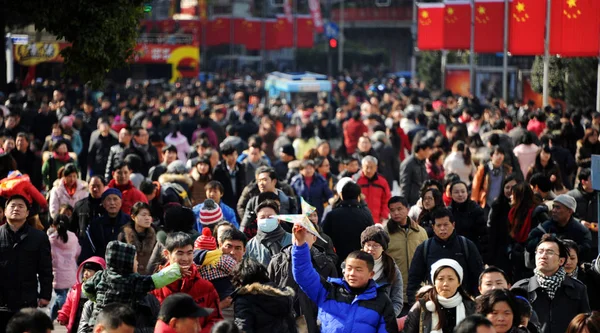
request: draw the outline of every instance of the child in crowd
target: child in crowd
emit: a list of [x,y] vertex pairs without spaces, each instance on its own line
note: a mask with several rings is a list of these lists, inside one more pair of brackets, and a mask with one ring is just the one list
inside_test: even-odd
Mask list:
[[58,312],[57,322],[60,324],[67,327],[67,333],[73,333],[77,331],[81,317],[82,310],[87,298],[82,292],[82,285],[97,272],[106,269],[106,264],[104,259],[100,257],[94,256],[81,263],[77,271],[76,284],[72,287],[67,296],[66,301],[62,307]]
[[208,280],[213,284],[219,295],[220,299],[224,299],[230,295],[234,290],[230,280],[230,276],[233,269],[237,264],[236,260],[231,256],[223,253],[221,249],[218,249],[216,240],[207,227],[202,230],[202,235],[197,238],[194,244],[194,261],[202,278]]
[[182,270],[187,271],[187,268],[180,267],[177,263],[167,266],[157,273],[150,276],[143,276],[137,273],[137,269],[138,265],[136,253],[136,248],[132,245],[117,241],[112,241],[108,243],[106,251],[106,270],[97,273],[83,284],[83,291],[90,300],[95,303],[94,309],[89,324],[93,327],[95,323],[98,313],[108,304],[117,302],[133,306],[147,294],[152,290],[161,288],[181,278],[182,276]]

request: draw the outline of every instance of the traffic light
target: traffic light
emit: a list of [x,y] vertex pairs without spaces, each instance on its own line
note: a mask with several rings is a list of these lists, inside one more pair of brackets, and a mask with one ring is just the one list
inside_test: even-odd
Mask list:
[[152,3],[150,2],[145,2],[143,5],[143,11],[146,13],[148,13],[152,11]]
[[332,49],[336,49],[338,45],[338,43],[337,39],[333,38],[330,38],[329,41],[329,47]]

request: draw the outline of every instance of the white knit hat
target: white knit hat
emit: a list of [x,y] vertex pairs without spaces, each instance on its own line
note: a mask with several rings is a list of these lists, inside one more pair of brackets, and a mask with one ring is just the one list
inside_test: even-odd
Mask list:
[[458,275],[460,283],[462,283],[464,274],[463,269],[460,264],[456,261],[452,259],[440,259],[431,266],[430,277],[433,284],[435,280],[435,274],[438,270],[439,269],[443,267],[449,267],[455,270]]
[[341,194],[342,190],[347,183],[353,182],[354,184],[354,180],[351,179],[353,178],[347,177],[342,177],[337,183],[335,188],[337,193],[340,194]]

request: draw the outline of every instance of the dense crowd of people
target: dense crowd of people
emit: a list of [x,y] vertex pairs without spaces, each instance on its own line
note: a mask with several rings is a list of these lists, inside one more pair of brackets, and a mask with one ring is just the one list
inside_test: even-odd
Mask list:
[[[491,98],[487,100],[428,91],[425,84],[414,85],[401,78],[365,81],[346,77],[332,82],[332,94],[293,102],[265,93],[261,79],[192,81],[173,84],[128,83],[96,91],[84,86],[41,81],[0,96],[0,306],[0,332],[45,332],[58,323],[71,332],[402,332],[410,333],[495,332],[508,333],[599,333],[600,259],[598,255],[598,195],[592,184],[591,158],[600,152],[600,113],[591,109],[565,109]],[[33,308],[50,308],[50,318]]]

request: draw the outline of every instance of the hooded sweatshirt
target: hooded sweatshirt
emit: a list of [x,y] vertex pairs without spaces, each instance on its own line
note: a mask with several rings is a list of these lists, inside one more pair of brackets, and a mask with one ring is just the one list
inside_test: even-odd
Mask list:
[[59,312],[57,320],[60,322],[67,322],[67,332],[72,333],[76,332],[79,325],[79,322],[85,301],[88,299],[82,295],[83,273],[83,268],[86,263],[95,263],[99,265],[104,269],[107,267],[104,259],[100,257],[95,256],[88,259],[80,264],[76,274],[76,282],[72,287],[67,296],[65,303]]

